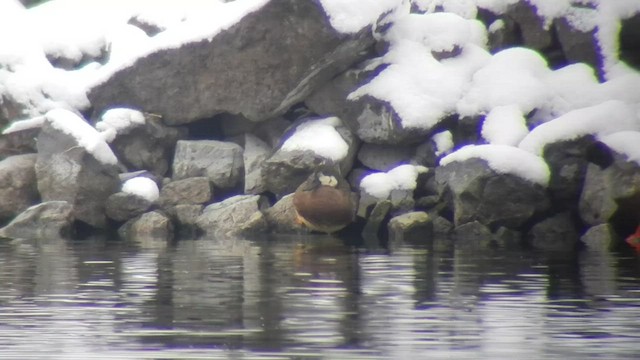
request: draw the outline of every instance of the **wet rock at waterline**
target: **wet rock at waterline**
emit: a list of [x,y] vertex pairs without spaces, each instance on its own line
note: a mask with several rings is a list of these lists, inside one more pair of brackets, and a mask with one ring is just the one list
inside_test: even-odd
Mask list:
[[389,222],[388,226],[390,247],[397,246],[403,243],[417,244],[422,245],[430,245],[433,241],[433,224],[431,219],[426,212],[416,211],[403,214],[392,218]]
[[6,226],[0,229],[0,238],[23,239],[57,239],[71,235],[73,220],[73,213],[74,209],[72,205],[65,201],[47,201],[30,207],[16,217]]
[[[368,27],[353,35],[342,35],[332,28],[319,2],[310,0],[272,0],[257,10],[244,16],[240,21],[209,39],[187,43],[181,46],[160,50],[138,59],[133,65],[122,69],[91,90],[88,96],[95,109],[100,111],[114,104],[125,105],[160,115],[174,124],[187,123],[225,112],[242,115],[252,121],[260,121],[285,112],[289,107],[302,100],[315,88],[352,64],[361,59],[373,42],[373,38]],[[169,88],[172,93],[167,96],[156,96],[165,93]]]
[[118,233],[121,238],[130,241],[141,241],[164,242],[172,240],[174,237],[174,226],[170,218],[161,212],[159,211],[152,211],[143,214],[127,222],[119,228]]
[[527,242],[535,249],[553,251],[569,251],[573,250],[577,247],[579,240],[579,236],[574,219],[569,212],[565,212],[546,218],[533,226],[526,236]]
[[297,214],[293,204],[293,194],[287,194],[279,200],[271,207],[265,210],[264,213],[266,220],[272,232],[281,234],[298,233],[309,233],[310,231],[297,220]]
[[36,183],[35,165],[37,157],[36,153],[12,156],[0,161],[0,221],[5,220],[10,220],[32,205],[37,203],[39,199]]
[[262,211],[267,206],[266,201],[262,196],[256,195],[238,195],[217,203],[212,204],[206,207],[196,221],[197,226],[204,232],[204,236],[210,238],[219,238],[232,237],[246,235],[246,236],[264,234],[267,230],[267,222]]

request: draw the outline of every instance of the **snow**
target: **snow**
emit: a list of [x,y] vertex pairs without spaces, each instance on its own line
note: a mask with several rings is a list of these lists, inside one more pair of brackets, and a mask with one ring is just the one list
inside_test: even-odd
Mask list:
[[440,165],[444,166],[453,162],[459,162],[474,158],[485,160],[491,169],[501,174],[509,174],[517,176],[534,183],[544,186],[548,184],[550,176],[550,171],[548,166],[542,158],[531,153],[515,147],[506,145],[501,145],[487,144],[485,145],[470,145],[463,147],[441,159]]
[[133,127],[145,124],[145,118],[142,112],[136,110],[125,108],[113,108],[108,110],[101,116],[101,120],[95,124],[95,128],[99,131],[107,142],[112,142],[118,133],[122,133]]
[[447,130],[437,133],[432,136],[433,141],[434,141],[436,146],[435,153],[436,156],[440,156],[444,154],[448,153],[454,148],[453,136],[451,132]]
[[341,119],[334,117],[330,117],[306,122],[297,127],[295,133],[282,144],[281,150],[286,151],[304,150],[311,151],[320,156],[338,162],[346,158],[349,148],[347,143],[335,128],[342,125]]
[[63,109],[55,109],[45,113],[46,121],[54,128],[73,137],[78,143],[82,147],[96,159],[103,164],[116,165],[118,161],[116,157],[109,146],[98,132],[79,116],[71,111]]
[[135,177],[128,180],[122,185],[122,192],[132,194],[145,199],[151,202],[155,202],[159,197],[159,190],[157,184],[152,180],[146,177]]
[[494,107],[487,115],[484,121],[481,132],[482,137],[489,143],[494,144],[515,146],[530,132],[526,125],[526,121],[522,113],[516,105]]
[[404,164],[396,167],[386,172],[380,172],[371,174],[364,177],[360,183],[360,189],[375,198],[383,200],[389,198],[393,190],[414,190],[417,185],[417,178],[420,173],[424,173],[428,171],[427,167]]
[[640,131],[622,131],[599,137],[599,140],[618,153],[626,156],[628,161],[636,162],[640,166],[640,145]]
[[404,0],[360,0],[356,1],[348,0],[319,0],[329,18],[333,28],[342,33],[355,33],[367,26],[372,25],[384,14],[393,10],[402,4]]
[[538,126],[529,133],[519,144],[519,148],[537,155],[542,154],[545,145],[551,143],[567,140],[573,140],[585,135],[604,136],[616,132],[630,130],[636,131],[640,129],[640,119],[637,110],[632,106],[618,100],[610,100],[597,105],[571,111],[553,120]]

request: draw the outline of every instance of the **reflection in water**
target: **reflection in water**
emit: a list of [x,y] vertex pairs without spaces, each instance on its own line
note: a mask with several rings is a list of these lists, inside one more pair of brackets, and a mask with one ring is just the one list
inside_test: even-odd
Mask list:
[[577,255],[455,249],[436,253],[418,248],[402,247],[391,254],[369,253],[347,247],[330,237],[283,237],[268,242],[234,241],[181,241],[174,244],[155,243],[133,244],[98,239],[79,242],[0,242],[0,358],[67,359],[105,358],[110,359],[236,358],[240,359],[395,358],[465,359],[532,358],[600,358],[606,350],[606,358],[632,359],[637,356],[640,328],[640,261],[630,254],[581,252]]

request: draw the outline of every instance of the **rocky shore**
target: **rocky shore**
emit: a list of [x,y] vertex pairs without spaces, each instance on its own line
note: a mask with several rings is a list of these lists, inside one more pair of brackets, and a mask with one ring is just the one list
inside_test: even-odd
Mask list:
[[[314,0],[254,1],[235,21],[227,20],[209,33],[171,42],[170,30],[139,16],[126,24],[157,44],[117,65],[108,60],[117,47],[105,43],[101,51],[68,59],[64,54],[42,53],[54,68],[73,72],[94,62],[103,68],[86,92],[87,105],[63,103],[53,92],[39,92],[47,106],[38,106],[7,85],[0,92],[0,196],[0,238],[76,237],[99,232],[116,232],[124,239],[214,238],[267,236],[271,233],[305,234],[310,231],[296,221],[291,194],[321,163],[334,162],[360,199],[354,223],[344,231],[371,244],[393,247],[404,242],[432,245],[435,239],[464,246],[523,247],[546,250],[572,250],[584,246],[599,250],[626,246],[623,241],[640,223],[640,154],[635,148],[640,140],[640,94],[639,72],[640,11],[615,17],[618,31],[612,35],[618,51],[609,51],[603,24],[596,21],[612,11],[597,2],[569,2],[564,12],[546,13],[541,1],[502,1],[503,7],[455,6],[453,1],[380,1],[371,21],[342,20],[334,2]],[[0,78],[8,83],[20,71],[0,55]],[[592,26],[576,19],[596,19]]]

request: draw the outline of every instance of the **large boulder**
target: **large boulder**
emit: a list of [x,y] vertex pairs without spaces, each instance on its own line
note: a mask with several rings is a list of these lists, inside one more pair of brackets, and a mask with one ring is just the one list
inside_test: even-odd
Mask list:
[[[53,117],[57,117],[55,124],[50,121],[45,122],[38,137],[38,155],[35,168],[36,172],[38,188],[43,201],[52,201],[57,200],[66,201],[72,205],[75,218],[93,227],[102,228],[106,226],[105,206],[106,200],[110,195],[118,191],[120,184],[117,167],[113,161],[105,162],[105,159],[97,159],[96,156],[105,155],[94,148],[92,152],[82,145],[76,135],[83,134],[97,140],[99,135],[87,133],[91,128],[79,118],[57,112]],[[69,128],[62,127],[61,122],[74,127],[77,132],[70,135]],[[105,152],[110,152],[107,145],[103,143]],[[112,153],[108,154],[113,157]]]
[[[88,96],[95,109],[99,111],[113,104],[126,105],[160,115],[174,124],[191,122],[225,112],[242,115],[251,120],[260,121],[285,112],[288,108],[304,99],[312,90],[361,58],[364,50],[374,43],[368,26],[355,34],[346,35],[339,33],[332,27],[324,10],[316,0],[271,0],[257,10],[246,15],[239,21],[210,38],[185,43],[180,46],[164,48],[137,59],[131,66],[121,69],[89,91]],[[168,96],[158,96],[170,89]]]
[[65,201],[49,201],[30,207],[20,214],[6,226],[0,229],[0,238],[25,239],[56,239],[68,236],[71,232],[73,221],[73,206]]
[[543,220],[533,226],[526,236],[528,242],[534,249],[550,251],[571,251],[576,249],[579,242],[579,234],[572,216],[569,212],[563,212]]
[[143,214],[127,222],[118,229],[118,233],[120,237],[128,241],[143,242],[151,241],[155,242],[162,241],[164,242],[172,240],[174,236],[174,226],[169,217],[158,211],[152,211]]
[[160,192],[159,204],[164,208],[177,205],[198,204],[203,204],[211,201],[213,194],[209,180],[207,177],[193,177],[180,180],[172,181],[164,185]]
[[105,212],[108,217],[116,221],[126,221],[144,213],[151,207],[152,202],[145,198],[137,195],[125,192],[117,192],[108,197],[105,204]]
[[210,140],[196,140],[192,141],[182,140],[177,142],[173,166],[173,180],[179,180],[203,176],[208,178],[215,187],[222,189],[231,189],[238,186],[243,175],[243,148],[234,143]]
[[246,235],[255,235],[265,233],[267,229],[267,223],[261,210],[267,206],[266,199],[258,195],[237,195],[217,203],[207,206],[197,220],[197,226],[203,231],[205,236],[215,238],[234,237]]
[[38,201],[39,197],[36,184],[35,166],[37,154],[26,154],[24,155],[15,155],[0,161],[0,221],[11,219]]
[[436,181],[443,197],[446,198],[453,211],[455,227],[470,222],[477,221],[492,228],[503,226],[514,229],[519,228],[535,215],[547,210],[550,204],[544,187],[512,174],[500,174],[496,172],[483,160],[476,158],[472,158],[467,160],[451,162],[444,166],[436,168]]

